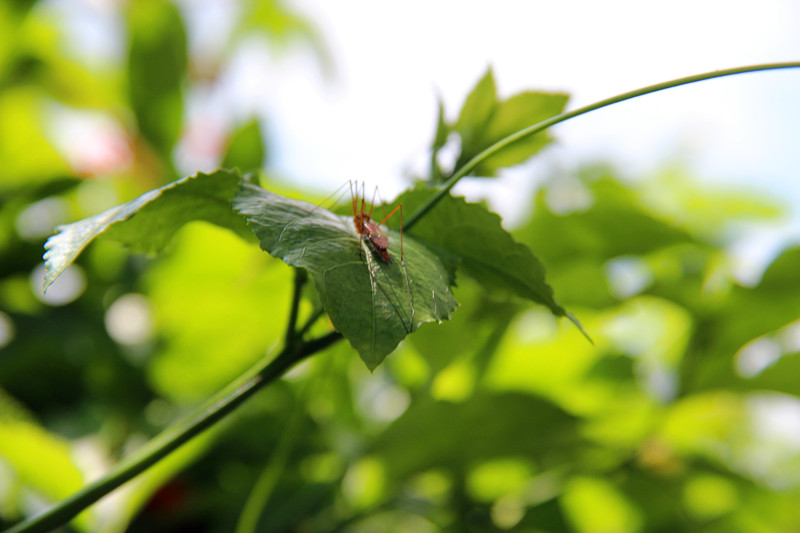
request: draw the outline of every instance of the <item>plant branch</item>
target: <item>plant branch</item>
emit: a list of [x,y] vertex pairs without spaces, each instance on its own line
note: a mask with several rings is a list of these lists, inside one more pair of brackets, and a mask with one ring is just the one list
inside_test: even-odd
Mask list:
[[302,338],[314,324],[325,312],[323,308],[318,308],[311,314],[304,325],[300,329],[298,332],[298,337]]
[[5,533],[23,533],[46,532],[66,523],[101,498],[144,471],[172,452],[222,419],[263,387],[273,382],[299,361],[329,346],[341,338],[341,334],[335,331],[316,339],[294,346],[286,346],[273,360],[263,359],[241,377],[207,401],[203,406],[181,422],[161,434],[121,463],[105,476],[84,488],[47,511],[6,531]]
[[651,93],[679,86],[720,77],[752,72],[777,69],[796,68],[800,67],[800,62],[787,62],[746,66],[709,72],[681,78],[649,86],[608,98],[566,113],[559,114],[546,120],[527,127],[498,141],[478,154],[457,170],[431,198],[409,217],[404,225],[405,232],[409,230],[449,192],[458,181],[476,168],[479,164],[510,144],[523,138],[540,132],[562,122],[604,107]]
[[297,332],[296,328],[302,289],[307,279],[307,274],[305,269],[299,268],[295,268],[295,276],[294,280],[292,300],[289,317],[287,323],[285,338],[285,346],[293,346],[301,337]]

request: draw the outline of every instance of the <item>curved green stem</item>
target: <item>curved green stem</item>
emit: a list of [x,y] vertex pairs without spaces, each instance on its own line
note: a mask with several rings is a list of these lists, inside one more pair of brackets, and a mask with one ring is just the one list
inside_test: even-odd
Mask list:
[[188,441],[213,425],[235,409],[260,389],[279,378],[296,363],[338,341],[342,336],[337,332],[332,332],[322,337],[295,346],[287,346],[273,359],[262,360],[232,384],[218,393],[185,420],[161,434],[116,467],[110,473],[71,496],[44,513],[11,528],[5,533],[23,533],[46,532],[66,523],[101,498],[144,471]]
[[431,198],[407,219],[404,228],[407,232],[449,192],[458,181],[476,168],[479,164],[510,144],[523,138],[540,132],[552,126],[570,119],[613,104],[666,89],[720,77],[744,73],[777,69],[796,68],[800,67],[800,62],[777,63],[754,65],[714,71],[686,77],[649,86],[608,98],[572,111],[558,115],[546,120],[532,125],[504,138],[482,151],[457,170]]

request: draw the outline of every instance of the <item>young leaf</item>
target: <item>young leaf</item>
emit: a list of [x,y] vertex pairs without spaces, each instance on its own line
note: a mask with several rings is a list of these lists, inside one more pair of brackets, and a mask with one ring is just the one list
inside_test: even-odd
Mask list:
[[[520,130],[563,112],[568,96],[563,94],[528,91],[517,94],[505,100],[498,100],[491,68],[469,95],[453,128],[461,136],[461,151],[455,168],[459,168],[494,143]],[[553,140],[545,134],[541,134],[525,137],[507,146],[481,163],[470,174],[480,176],[493,176],[499,168],[520,164],[531,157]]]
[[447,320],[457,304],[449,288],[449,277],[437,256],[411,238],[405,238],[401,256],[400,233],[388,230],[390,263],[376,255],[368,243],[360,239],[354,229],[351,218],[339,216],[312,204],[276,195],[259,187],[248,184],[244,186],[234,201],[234,209],[246,218],[264,250],[293,266],[303,268],[311,273],[322,304],[336,329],[344,335],[358,352],[370,370],[374,370],[405,336],[425,322]]
[[230,204],[243,179],[238,173],[226,170],[219,170],[211,174],[199,173],[192,177],[186,177],[160,188],[150,191],[131,201],[108,210],[98,215],[70,224],[58,227],[58,233],[49,238],[45,244],[46,251],[44,255],[46,272],[44,290],[48,287],[93,239],[101,234],[126,246],[137,252],[154,252],[163,248],[175,232],[185,223],[195,220],[204,220],[232,230],[244,238],[252,239],[252,234],[241,217],[232,211]]
[[492,70],[488,69],[486,73],[468,96],[462,108],[458,119],[452,128],[461,135],[462,153],[475,155],[488,145],[482,141],[482,132],[491,118],[497,103],[496,88],[493,76]]
[[437,103],[438,114],[437,115],[437,127],[432,145],[433,151],[440,149],[447,141],[450,129],[446,122],[444,114],[444,104],[440,97]]
[[437,157],[440,149],[446,144],[450,130],[444,115],[444,105],[440,97],[438,101],[438,108],[437,127],[431,149],[430,158],[430,180],[434,183],[440,183],[442,176],[442,172]]
[[[489,289],[503,290],[546,306],[557,316],[567,316],[583,331],[576,319],[555,301],[552,288],[546,283],[544,267],[527,246],[517,242],[502,226],[500,217],[479,204],[468,203],[462,198],[446,196],[412,229],[413,236],[431,248],[457,258],[461,269]],[[410,213],[422,205],[432,192],[421,185],[397,199]]]
[[[540,92],[524,92],[515,95],[497,104],[491,118],[482,133],[482,150],[502,139],[526,127],[544,120],[562,112],[568,100],[568,95]],[[545,132],[525,137],[507,146],[480,164],[473,173],[477,175],[494,175],[499,168],[512,166],[522,163],[534,155],[553,140]],[[478,153],[461,155],[470,158]],[[463,159],[464,163],[469,159]]]
[[221,165],[226,168],[237,168],[243,171],[254,171],[260,169],[264,163],[266,158],[266,153],[264,141],[259,125],[258,121],[250,121],[232,134],[226,154]]

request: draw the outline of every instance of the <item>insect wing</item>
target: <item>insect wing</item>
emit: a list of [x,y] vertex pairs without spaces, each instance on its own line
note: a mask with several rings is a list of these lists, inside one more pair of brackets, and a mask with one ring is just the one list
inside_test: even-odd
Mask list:
[[377,248],[381,250],[386,250],[389,246],[389,241],[388,237],[380,228],[376,222],[369,220],[364,224],[365,232],[371,243]]

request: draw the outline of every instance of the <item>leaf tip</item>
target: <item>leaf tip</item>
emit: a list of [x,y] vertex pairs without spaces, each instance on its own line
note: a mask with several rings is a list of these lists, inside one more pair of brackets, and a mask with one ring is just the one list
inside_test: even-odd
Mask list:
[[565,316],[575,325],[592,346],[595,346],[593,340],[580,322],[573,314],[569,312],[565,312]]
[[42,293],[44,294],[49,287],[60,275],[66,268],[74,258],[74,256],[63,251],[65,244],[63,244],[65,228],[63,225],[56,228],[57,233],[49,237],[44,244],[45,253],[41,256],[44,261],[45,274],[42,285]]

